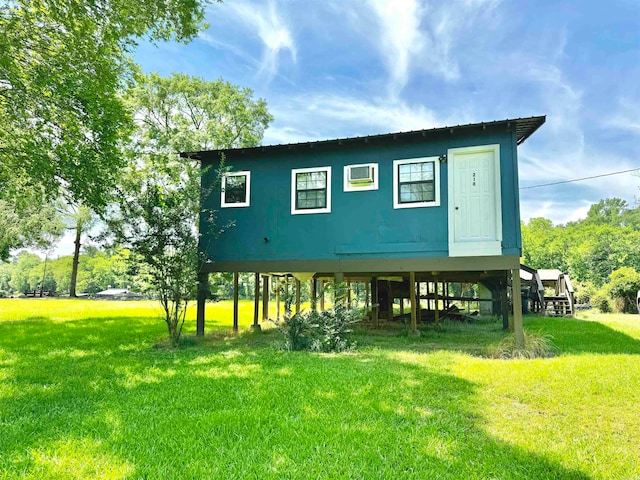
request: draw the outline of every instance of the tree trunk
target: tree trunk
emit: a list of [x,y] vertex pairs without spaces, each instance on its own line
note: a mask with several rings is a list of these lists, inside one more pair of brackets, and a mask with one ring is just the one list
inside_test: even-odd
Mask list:
[[73,260],[72,264],[72,268],[70,284],[70,297],[77,297],[76,287],[78,270],[81,241],[82,226],[79,222],[76,226],[76,234]]

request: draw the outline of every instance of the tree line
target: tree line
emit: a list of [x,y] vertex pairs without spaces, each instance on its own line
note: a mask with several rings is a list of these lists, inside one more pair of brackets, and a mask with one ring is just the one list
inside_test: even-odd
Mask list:
[[[149,298],[156,298],[155,290],[140,267],[132,258],[131,251],[127,249],[117,249],[113,251],[105,251],[92,246],[84,247],[78,259],[77,281],[76,288],[79,294],[93,295],[109,288],[128,289]],[[72,266],[74,259],[73,255],[60,256],[54,259],[42,259],[39,255],[23,250],[12,256],[8,262],[0,263],[0,297],[18,296],[27,292],[52,292],[56,295],[65,296],[70,294]],[[215,273],[210,275],[210,282],[211,299],[228,299],[233,297],[232,274]],[[254,294],[254,274],[241,274],[239,285],[239,296],[243,299],[252,299]]]

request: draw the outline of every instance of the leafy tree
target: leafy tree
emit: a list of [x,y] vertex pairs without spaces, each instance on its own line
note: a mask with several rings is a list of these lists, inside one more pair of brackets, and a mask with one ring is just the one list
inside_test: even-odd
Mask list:
[[138,75],[136,79],[137,83],[127,98],[127,102],[136,115],[138,129],[134,138],[134,144],[130,154],[135,158],[143,151],[159,155],[168,155],[189,151],[257,146],[262,139],[264,131],[273,119],[268,112],[266,102],[262,99],[252,100],[252,90],[236,86],[223,80],[209,81],[179,73],[175,73],[166,78],[154,73],[147,75]]
[[122,217],[118,218],[118,225],[112,224],[116,229],[117,237],[129,247],[135,256],[135,260],[140,263],[140,273],[147,276],[150,287],[158,296],[165,313],[165,320],[171,341],[175,343],[179,340],[184,323],[188,301],[195,296],[195,285],[197,258],[198,234],[194,227],[197,212],[193,211],[193,195],[198,195],[191,184],[185,183],[178,185],[174,183],[168,189],[163,183],[166,178],[146,172],[144,176],[140,175],[137,185],[140,191],[133,197],[129,197],[127,204],[121,206]]
[[253,101],[251,90],[239,88],[221,80],[210,82],[180,74],[164,78],[156,74],[138,76],[138,85],[130,91],[126,101],[135,113],[138,126],[133,142],[126,150],[130,163],[123,180],[117,211],[110,217],[109,224],[118,241],[131,250],[132,258],[140,263],[140,272],[146,276],[149,284],[160,299],[164,312],[170,340],[175,344],[181,335],[188,303],[195,295],[195,281],[200,263],[198,257],[198,220],[206,222],[202,229],[213,229],[215,220],[214,212],[201,212],[199,203],[200,193],[200,169],[196,163],[178,158],[177,152],[209,149],[257,145],[272,118],[267,111],[265,100]]
[[598,225],[605,224],[615,226],[623,226],[623,218],[628,206],[627,201],[615,197],[601,200],[597,203],[592,205],[588,212],[584,223],[592,223]]
[[119,148],[122,141],[127,139],[134,127],[133,118],[119,94],[131,81],[133,66],[130,54],[138,38],[145,36],[153,40],[190,40],[203,26],[205,0],[146,1],[114,0],[91,2],[76,0],[12,0],[0,3],[0,186],[0,199],[10,203],[19,213],[31,205],[40,205],[63,194],[69,199],[99,210],[106,204],[118,173],[126,165]]
[[565,267],[563,254],[566,246],[562,237],[562,233],[558,227],[554,227],[551,220],[543,218],[531,218],[528,224],[522,224],[521,228],[523,243],[523,263],[534,268],[558,268],[562,270]]
[[8,260],[11,249],[28,246],[33,246],[40,249],[45,249],[49,247],[52,240],[59,236],[63,227],[62,221],[53,204],[37,205],[28,205],[19,212],[14,205],[0,199],[0,261]]
[[9,263],[0,263],[0,297],[10,295],[14,292],[11,286],[11,281],[13,273],[13,265]]
[[15,265],[10,283],[13,291],[19,292],[23,292],[27,290],[35,290],[37,287],[37,283],[32,284],[31,279],[33,278],[31,270],[35,267],[37,267],[42,263],[41,258],[34,254],[26,252],[22,252],[17,257],[14,264]]
[[623,226],[629,227],[636,231],[640,230],[640,207],[635,207],[637,208],[625,210],[622,214],[622,222]]
[[82,234],[93,226],[95,219],[90,208],[81,205],[79,206],[70,205],[67,214],[67,219],[71,222],[72,226],[71,228],[75,231],[74,250],[73,260],[71,268],[71,277],[69,283],[69,295],[72,297],[77,297],[76,287],[77,283],[78,267],[80,258],[81,240]]
[[608,287],[612,297],[620,301],[620,309],[622,313],[637,313],[636,295],[640,288],[640,273],[630,267],[622,267],[612,272],[610,276],[610,280]]

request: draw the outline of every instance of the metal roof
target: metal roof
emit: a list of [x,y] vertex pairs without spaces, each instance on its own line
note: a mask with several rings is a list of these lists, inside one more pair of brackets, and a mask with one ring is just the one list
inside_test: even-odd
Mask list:
[[230,154],[260,152],[274,152],[280,150],[291,150],[295,149],[337,145],[351,145],[363,142],[366,143],[392,139],[397,140],[408,140],[441,136],[448,133],[452,135],[467,131],[492,129],[493,130],[503,128],[509,131],[514,131],[517,139],[517,145],[521,144],[539,128],[546,120],[546,116],[532,116],[523,118],[509,119],[426,129],[393,133],[315,141],[240,148],[224,149],[179,153],[182,158],[202,159],[202,154],[212,154],[219,153]]
[[538,271],[541,281],[557,281],[559,277],[559,276],[563,274],[563,272],[557,269],[539,269]]

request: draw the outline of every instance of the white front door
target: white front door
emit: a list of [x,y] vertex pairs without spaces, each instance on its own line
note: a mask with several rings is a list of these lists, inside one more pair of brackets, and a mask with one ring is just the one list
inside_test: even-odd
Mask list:
[[500,159],[499,144],[475,147],[455,148],[448,151],[449,256],[501,255],[502,251],[501,193],[500,186]]

